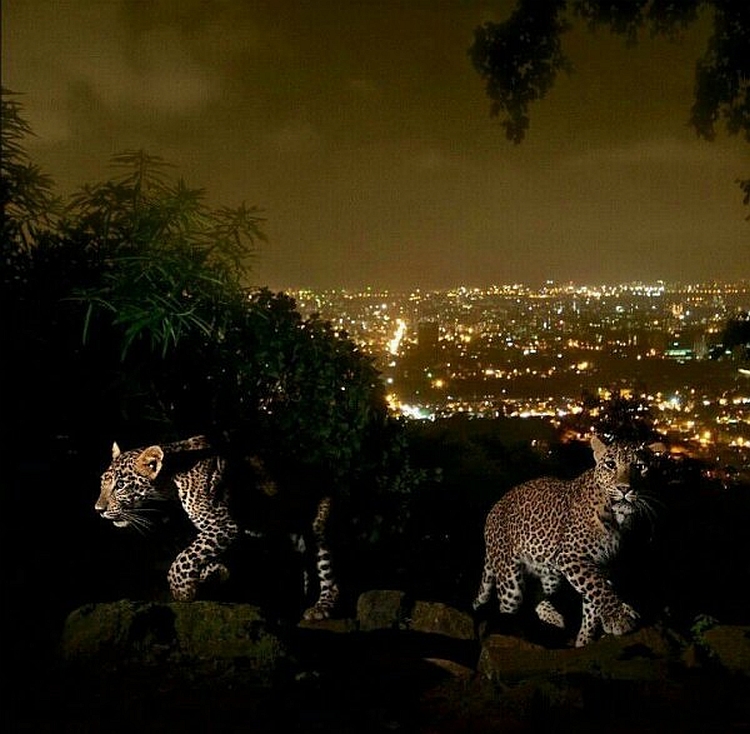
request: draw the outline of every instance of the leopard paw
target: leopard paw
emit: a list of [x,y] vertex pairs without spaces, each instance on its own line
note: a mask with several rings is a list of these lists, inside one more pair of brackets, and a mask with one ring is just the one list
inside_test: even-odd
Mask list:
[[558,628],[563,629],[565,625],[564,619],[561,613],[554,607],[550,601],[545,599],[538,604],[535,610],[538,617],[541,621]]
[[332,609],[327,605],[318,603],[306,609],[303,615],[303,619],[307,621],[320,621],[330,619],[332,614]]
[[602,627],[605,633],[617,636],[622,635],[633,630],[637,623],[639,616],[637,612],[629,605],[625,603],[620,603],[613,613],[602,617]]

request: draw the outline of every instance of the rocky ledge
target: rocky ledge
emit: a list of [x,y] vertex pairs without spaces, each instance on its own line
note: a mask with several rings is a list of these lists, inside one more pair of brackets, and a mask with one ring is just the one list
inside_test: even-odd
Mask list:
[[495,732],[535,730],[555,725],[556,730],[611,731],[673,730],[690,732],[750,729],[750,627],[718,625],[689,640],[666,628],[647,627],[621,637],[606,637],[582,649],[550,649],[510,635],[488,634],[478,640],[471,616],[438,602],[411,601],[400,591],[370,591],[359,597],[356,618],[303,623],[289,630],[269,623],[258,608],[248,605],[207,602],[161,604],[129,601],[85,606],[70,614],[62,634],[60,676],[68,695],[84,679],[88,695],[98,690],[100,698],[115,685],[129,690],[127,701],[147,701],[148,715],[141,705],[120,713],[138,727],[157,716],[154,726],[174,726],[186,710],[197,708],[217,725],[206,730],[232,729],[235,715],[271,731],[340,731]]

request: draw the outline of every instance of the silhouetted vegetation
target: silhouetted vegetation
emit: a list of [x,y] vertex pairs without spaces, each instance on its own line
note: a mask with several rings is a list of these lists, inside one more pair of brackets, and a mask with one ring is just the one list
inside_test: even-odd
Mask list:
[[722,334],[721,342],[723,349],[737,355],[737,358],[744,361],[750,360],[750,313],[744,311],[728,321]]
[[[676,39],[679,33],[697,20],[700,13],[710,9],[712,16],[712,31],[704,55],[696,61],[694,102],[690,111],[689,122],[700,137],[710,141],[715,138],[717,126],[721,120],[730,134],[741,134],[750,142],[750,58],[746,52],[750,42],[750,6],[743,0],[656,2],[633,1],[605,2],[598,0],[559,0],[543,3],[532,0],[518,0],[510,17],[502,22],[486,22],[475,30],[474,42],[469,52],[473,65],[485,82],[487,94],[491,101],[491,114],[499,118],[509,140],[520,144],[530,127],[530,104],[544,98],[553,86],[560,71],[570,73],[574,70],[563,49],[563,35],[571,29],[576,18],[587,24],[590,29],[607,28],[626,39],[628,44],[635,44],[641,31]],[[750,180],[737,181],[744,192],[744,203],[750,202]]]
[[[17,570],[9,597],[23,597],[32,605],[41,591],[50,601],[42,613],[50,616],[99,594],[147,593],[153,582],[143,570],[151,561],[162,564],[167,536],[182,532],[175,518],[164,538],[135,541],[107,526],[92,512],[101,470],[107,463],[113,439],[126,448],[204,433],[233,453],[260,453],[302,493],[326,491],[338,495],[355,515],[355,537],[370,538],[380,497],[403,492],[419,477],[409,469],[400,423],[388,416],[381,382],[372,361],[353,342],[316,316],[303,318],[287,295],[244,286],[256,242],[263,238],[261,212],[250,206],[209,208],[202,190],[188,187],[162,159],[136,150],[113,157],[113,178],[85,186],[64,203],[55,196],[52,181],[29,160],[22,142],[30,132],[16,99],[3,94],[3,128],[1,296],[3,447],[8,459],[3,490],[4,517],[17,518],[8,561]],[[56,549],[55,568],[47,568],[51,547]],[[163,567],[155,577],[163,583]]]

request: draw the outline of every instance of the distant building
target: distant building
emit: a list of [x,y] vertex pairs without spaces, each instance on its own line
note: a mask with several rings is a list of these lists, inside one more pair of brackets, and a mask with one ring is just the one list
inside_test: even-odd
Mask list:
[[694,343],[693,350],[695,358],[699,360],[702,360],[707,358],[709,354],[709,350],[705,333],[701,333],[696,339]]

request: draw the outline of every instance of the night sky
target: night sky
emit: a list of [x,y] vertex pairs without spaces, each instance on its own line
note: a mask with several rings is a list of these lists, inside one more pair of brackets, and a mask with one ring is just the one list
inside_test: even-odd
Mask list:
[[468,57],[475,25],[507,16],[512,2],[274,0],[204,2],[197,0],[5,0],[2,7],[2,85],[24,95],[25,114],[38,136],[27,144],[33,159],[52,175],[63,192],[110,175],[108,156],[126,149],[143,148],[174,163],[190,185],[207,189],[213,204],[254,204],[265,210],[267,238],[253,267],[252,281],[276,288],[372,287],[399,290],[554,280],[590,284],[660,280],[686,282],[750,278],[750,226],[736,179],[750,176],[750,145],[721,131],[715,142],[702,142],[688,125],[695,61],[705,44],[709,27],[705,21],[676,43],[645,36],[634,50],[604,30],[593,35],[581,27],[566,36],[565,48],[577,70],[571,77],[561,76],[550,95],[532,108],[530,133],[519,147],[507,141]]

